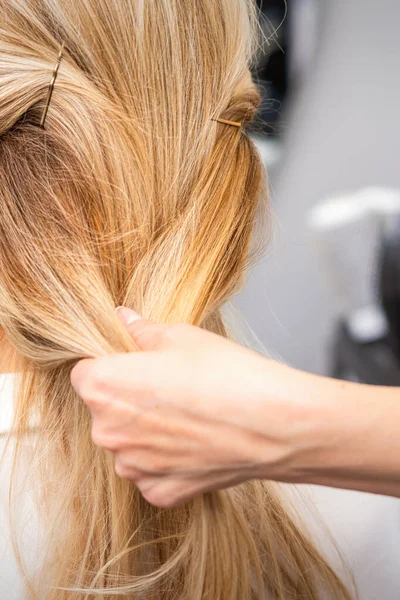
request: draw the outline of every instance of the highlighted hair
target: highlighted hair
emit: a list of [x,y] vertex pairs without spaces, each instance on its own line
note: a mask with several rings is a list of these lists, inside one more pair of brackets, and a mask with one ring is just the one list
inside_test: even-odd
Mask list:
[[[78,359],[135,350],[114,309],[123,303],[156,322],[187,322],[226,335],[219,308],[239,288],[248,259],[255,216],[266,197],[266,184],[260,157],[244,130],[212,121],[218,117],[245,124],[254,118],[261,97],[248,72],[257,41],[256,8],[251,0],[0,0],[0,313],[0,321],[19,359],[15,425],[15,475],[29,423],[35,418],[40,429],[32,444],[29,473],[33,474],[46,542],[42,571],[29,578],[29,600],[85,600],[93,597],[170,600],[249,600],[265,598],[318,600],[321,588],[337,600],[350,597],[334,572],[283,508],[275,485],[255,481],[221,492],[209,493],[181,507],[161,510],[146,504],[133,485],[116,476],[111,455],[92,444],[90,414],[70,386],[69,372]],[[61,40],[66,44],[44,130],[38,127]]]

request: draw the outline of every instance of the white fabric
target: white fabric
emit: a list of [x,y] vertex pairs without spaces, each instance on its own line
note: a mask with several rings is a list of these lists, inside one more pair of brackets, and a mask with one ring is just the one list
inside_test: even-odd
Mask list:
[[10,430],[12,419],[13,410],[12,403],[13,375],[11,374],[3,375],[5,374],[0,374],[0,434],[6,433]]
[[[360,600],[400,600],[400,500],[370,494],[312,486],[295,486],[283,485],[290,503],[299,514],[317,545],[340,575],[344,577],[343,564],[338,555],[337,548],[355,578]],[[24,600],[24,586],[13,552],[9,536],[8,513],[9,454],[7,453],[0,469],[0,600]],[[37,517],[29,496],[22,498],[22,508],[26,525],[21,533],[24,544],[24,557],[32,570],[37,568],[40,545],[40,534]],[[6,432],[10,427],[12,412],[12,375],[0,375],[0,432]],[[5,436],[0,436],[0,457],[5,443]]]
[[[11,540],[10,519],[10,509],[8,498],[12,459],[13,443],[12,438],[6,448],[6,434],[11,429],[13,410],[12,402],[13,380],[13,375],[0,375],[0,600],[25,600],[26,596],[24,582],[18,563],[15,557]],[[23,552],[22,558],[31,578],[40,570],[40,556],[44,549],[44,541],[41,537],[41,531],[38,525],[38,515],[33,500],[33,496],[25,480],[24,493],[20,494],[13,508],[18,517],[19,528],[16,533],[18,546]],[[25,456],[28,457],[34,434],[24,441],[22,448]],[[25,478],[27,472],[24,468],[22,473],[18,473],[18,477]]]

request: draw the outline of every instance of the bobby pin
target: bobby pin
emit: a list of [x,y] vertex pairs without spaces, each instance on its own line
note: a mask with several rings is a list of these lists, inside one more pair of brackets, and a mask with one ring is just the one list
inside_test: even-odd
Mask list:
[[56,65],[53,72],[52,78],[50,82],[47,96],[42,116],[40,123],[40,127],[44,129],[44,127],[51,100],[54,88],[55,83],[63,54],[64,47],[65,47],[64,41],[61,46]]

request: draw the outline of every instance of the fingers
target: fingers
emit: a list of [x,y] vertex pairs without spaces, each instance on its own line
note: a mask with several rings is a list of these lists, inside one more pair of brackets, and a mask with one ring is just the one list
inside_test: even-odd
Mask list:
[[116,310],[119,317],[125,326],[128,327],[133,323],[137,321],[143,320],[143,318],[136,312],[131,309],[128,308],[123,306],[119,306]]
[[[192,396],[191,389],[197,383],[193,366],[209,338],[203,339],[207,334],[200,329],[187,325],[165,325],[152,323],[126,307],[119,307],[117,314],[140,351],[131,353],[113,354],[95,359],[83,359],[71,370],[71,382],[77,393],[87,405],[92,415],[92,439],[96,445],[112,452],[115,456],[115,470],[118,475],[135,483],[149,502],[158,506],[175,506],[201,491],[208,483],[201,484],[197,471],[193,477],[181,474],[183,470],[190,474],[192,466],[189,456],[199,444],[197,432],[205,425],[187,422],[195,417],[186,415],[186,409],[181,414],[179,404],[180,398],[186,405]],[[175,382],[180,382],[178,387],[174,388]]]
[[[98,397],[106,392],[115,392],[118,388],[125,387],[117,384],[132,382],[132,375],[136,373],[136,380],[139,384],[141,378],[137,374],[146,372],[141,365],[141,353],[131,353],[125,355],[117,354],[97,359],[85,359],[78,362],[71,371],[71,382],[78,395],[85,401]],[[172,330],[177,326],[171,326],[156,324],[144,319],[136,312],[125,307],[118,307],[117,314],[140,350],[149,352],[162,349],[166,347],[171,337],[168,330]]]
[[126,307],[119,307],[117,310],[117,314],[124,325],[139,348],[144,351],[149,350],[156,350],[162,348],[166,337],[165,333],[169,326],[163,325],[155,324],[143,318],[136,312]]
[[71,383],[73,387],[79,396],[83,399],[87,398],[90,394],[87,393],[87,389],[91,382],[90,380],[94,365],[97,363],[96,359],[85,359],[79,361],[73,368],[70,374]]
[[154,352],[134,352],[136,353],[116,354],[105,356],[98,359],[86,359],[79,362],[71,371],[71,382],[78,396],[88,405],[91,410],[98,410],[107,408],[111,410],[116,402],[126,403],[131,405],[146,406],[152,402],[157,385],[154,381],[154,370],[161,371],[163,362]]

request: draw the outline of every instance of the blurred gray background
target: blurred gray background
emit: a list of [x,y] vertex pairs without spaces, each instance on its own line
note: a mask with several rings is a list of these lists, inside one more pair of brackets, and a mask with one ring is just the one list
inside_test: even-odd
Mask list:
[[[297,79],[293,84],[282,117],[284,135],[278,140],[260,140],[260,147],[268,166],[271,188],[271,202],[274,214],[274,240],[266,255],[253,270],[244,289],[235,299],[235,303],[268,352],[299,368],[318,373],[329,373],[331,344],[334,321],[333,300],[306,222],[310,208],[329,194],[354,190],[369,185],[400,187],[400,123],[399,38],[400,4],[397,0],[382,0],[378,3],[371,0],[303,0],[294,0],[288,16],[293,48],[292,70]],[[297,66],[296,57],[301,51],[306,54]]]

